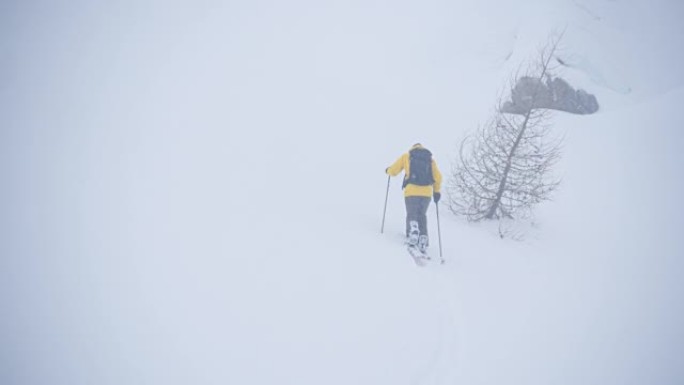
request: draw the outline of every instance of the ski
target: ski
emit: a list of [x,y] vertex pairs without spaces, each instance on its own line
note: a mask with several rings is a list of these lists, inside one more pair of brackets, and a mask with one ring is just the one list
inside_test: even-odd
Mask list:
[[407,249],[409,253],[409,254],[413,259],[417,266],[425,266],[430,258],[426,253],[421,252],[419,248],[417,246],[413,245],[407,245]]
[[406,242],[407,249],[409,253],[412,257],[418,266],[425,266],[427,262],[430,258],[425,251],[427,244],[427,235],[420,235],[419,226],[417,221],[411,221],[408,236]]

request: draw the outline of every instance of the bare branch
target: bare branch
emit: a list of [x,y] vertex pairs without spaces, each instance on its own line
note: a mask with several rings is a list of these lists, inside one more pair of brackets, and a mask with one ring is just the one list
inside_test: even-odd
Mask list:
[[511,78],[508,89],[511,94],[516,92],[515,86],[522,77],[536,79],[537,83],[532,82],[531,100],[525,101],[524,114],[507,114],[502,111],[502,98],[497,99],[497,107],[492,118],[477,130],[476,134],[464,138],[460,144],[457,161],[452,166],[452,177],[448,185],[450,210],[458,215],[463,215],[470,220],[513,218],[517,215],[528,216],[534,204],[550,199],[552,192],[560,185],[560,180],[552,177],[552,170],[559,159],[564,136],[551,136],[551,111],[535,107],[542,88],[538,87],[554,70],[553,60],[563,35],[554,36],[538,53],[536,60],[528,65],[526,69],[518,68]]

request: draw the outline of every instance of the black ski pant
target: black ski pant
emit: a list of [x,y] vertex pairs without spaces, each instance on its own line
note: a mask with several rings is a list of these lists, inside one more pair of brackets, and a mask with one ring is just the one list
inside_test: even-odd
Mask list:
[[407,214],[406,221],[406,236],[408,237],[410,229],[410,221],[417,221],[418,223],[421,235],[428,235],[427,224],[427,212],[431,199],[430,197],[414,196],[405,197],[406,212]]

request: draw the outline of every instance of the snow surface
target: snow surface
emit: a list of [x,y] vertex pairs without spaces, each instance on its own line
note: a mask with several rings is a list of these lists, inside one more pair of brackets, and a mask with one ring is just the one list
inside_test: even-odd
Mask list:
[[[139,1],[101,3],[78,0],[68,2],[10,1],[0,4],[0,210],[0,384],[683,384],[684,350],[682,163],[684,118],[678,113],[684,93],[682,5],[675,0],[423,1]],[[446,175],[460,139],[486,120],[511,73],[554,31],[566,30],[562,55],[576,65],[563,71],[572,84],[597,95],[602,109],[594,116],[555,115],[555,129],[567,137],[559,173],[564,180],[555,200],[538,207],[535,230],[522,242],[498,238],[491,226],[467,224],[440,205],[443,248],[447,264],[417,268],[401,246],[404,212],[399,178],[391,180],[385,235],[379,232],[387,180],[382,171],[415,141],[430,147]],[[438,255],[434,204],[429,216],[433,255]]]

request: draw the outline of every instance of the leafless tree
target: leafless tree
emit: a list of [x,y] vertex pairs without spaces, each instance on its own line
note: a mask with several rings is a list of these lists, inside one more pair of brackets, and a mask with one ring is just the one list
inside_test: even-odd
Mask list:
[[[553,167],[559,159],[562,139],[552,134],[550,124],[551,110],[539,108],[535,99],[544,91],[539,87],[528,93],[530,97],[523,113],[510,114],[502,112],[500,102],[491,120],[478,129],[475,134],[467,137],[461,143],[458,156],[452,167],[451,177],[448,185],[450,209],[456,214],[465,216],[468,220],[475,221],[486,219],[510,219],[527,216],[534,205],[549,198],[560,182],[551,175]],[[551,75],[551,62],[560,40],[560,35],[540,51],[538,58],[523,76],[515,76],[510,89],[512,93],[521,78],[539,80],[527,82],[533,87],[538,84],[543,86],[543,79]]]

